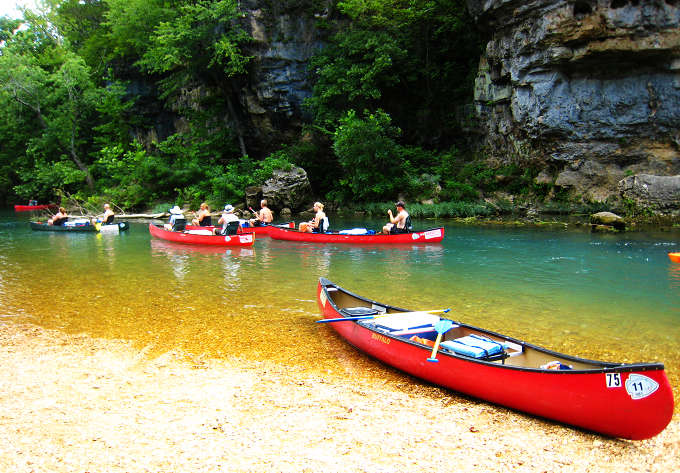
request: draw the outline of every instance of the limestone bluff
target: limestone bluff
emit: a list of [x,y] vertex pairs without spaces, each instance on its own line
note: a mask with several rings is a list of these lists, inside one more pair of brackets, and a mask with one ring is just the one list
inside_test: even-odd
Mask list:
[[[654,179],[654,176],[672,176],[680,173],[680,0],[591,0],[569,1],[541,0],[467,0],[468,8],[488,39],[478,70],[475,87],[475,107],[482,131],[483,150],[491,157],[503,162],[512,161],[537,164],[544,170],[539,177],[543,182],[570,189],[573,194],[592,200],[603,201],[611,197],[631,198],[641,204],[677,213],[680,197],[680,180],[669,190],[669,179]],[[654,187],[657,183],[664,188],[657,191]],[[668,197],[660,202],[659,194]]]
[[[474,110],[481,153],[496,162],[529,165],[542,170],[537,179],[594,202],[623,197],[661,212],[677,214],[680,210],[680,176],[680,158],[680,0],[467,0],[468,9],[486,40],[475,81]],[[262,0],[242,1],[243,21],[254,41],[248,51],[255,58],[252,76],[238,90],[239,123],[249,151],[265,151],[270,143],[294,140],[308,119],[303,108],[304,99],[312,95],[307,63],[317,50],[323,48],[328,32],[319,31],[315,21],[322,17],[336,22],[332,1],[319,2],[317,13],[308,17],[264,7]]]

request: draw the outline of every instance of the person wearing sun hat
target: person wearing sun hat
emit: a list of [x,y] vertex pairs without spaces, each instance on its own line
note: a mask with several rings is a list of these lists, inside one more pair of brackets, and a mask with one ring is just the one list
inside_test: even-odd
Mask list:
[[176,205],[169,210],[170,214],[169,222],[163,226],[165,229],[173,231],[183,231],[186,224],[186,220],[181,209]]
[[[234,208],[231,204],[226,204],[223,210],[223,213],[218,221],[218,225],[222,225],[221,231],[218,229],[214,230],[217,235],[219,233],[225,235],[227,234],[227,228],[231,225],[228,225],[232,222],[239,222],[239,218],[234,214]],[[240,222],[237,228],[240,227]]]

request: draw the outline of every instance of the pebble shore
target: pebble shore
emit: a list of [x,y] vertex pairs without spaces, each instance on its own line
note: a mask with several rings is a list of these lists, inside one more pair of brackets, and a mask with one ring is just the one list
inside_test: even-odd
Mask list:
[[300,370],[270,362],[237,359],[219,360],[195,359],[174,351],[153,359],[126,341],[95,339],[0,320],[0,472],[320,472],[419,472],[446,471],[469,472],[668,472],[680,470],[680,424],[677,414],[663,433],[644,442],[608,438],[516,412],[404,378],[404,389],[376,381],[336,376],[309,375]]

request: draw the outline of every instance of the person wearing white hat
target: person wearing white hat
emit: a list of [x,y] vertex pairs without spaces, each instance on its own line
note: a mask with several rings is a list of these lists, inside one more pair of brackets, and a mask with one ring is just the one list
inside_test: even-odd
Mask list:
[[[218,221],[218,225],[222,225],[221,230],[215,228],[215,233],[224,235],[231,234],[235,234],[238,230],[240,226],[240,222],[238,217],[234,213],[234,207],[228,203],[224,208],[221,216]],[[235,226],[232,222],[236,222]]]
[[177,231],[183,231],[186,225],[186,220],[181,209],[176,205],[169,210],[170,214],[169,222],[163,226],[166,230]]

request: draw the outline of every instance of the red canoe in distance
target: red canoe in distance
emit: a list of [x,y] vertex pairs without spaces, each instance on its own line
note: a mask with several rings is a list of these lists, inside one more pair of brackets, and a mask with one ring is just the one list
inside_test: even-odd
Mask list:
[[56,208],[59,206],[56,204],[42,204],[38,205],[14,205],[14,208],[15,212],[29,211],[42,210],[52,208]]
[[668,256],[671,261],[676,263],[680,263],[680,252],[676,252],[674,253],[668,253]]
[[[288,223],[277,225],[254,226],[250,227],[243,227],[239,230],[239,234],[244,233],[254,233],[258,235],[269,235],[272,228],[278,227],[287,228],[295,228],[295,222],[288,222]],[[186,230],[200,230],[202,229],[213,230],[220,227],[214,226],[204,226],[204,227],[192,225],[186,225]]]
[[336,232],[318,233],[299,232],[293,229],[287,229],[275,228],[270,231],[270,237],[279,240],[322,243],[377,244],[423,244],[440,243],[444,237],[444,228],[440,227],[423,231],[392,235],[378,234],[354,235],[356,234],[341,234]]
[[[322,316],[327,320],[358,315],[364,317],[358,320],[331,322],[332,328],[351,345],[393,367],[434,384],[494,403],[610,436],[638,440],[652,437],[663,431],[672,418],[674,405],[673,394],[662,363],[619,363],[588,360],[556,352],[501,334],[458,322],[445,332],[434,362],[429,361],[440,317],[433,313],[413,312],[358,296],[321,277],[317,287],[317,301]],[[482,350],[479,336],[487,340]],[[384,313],[393,315],[375,317]]]
[[251,233],[230,236],[193,234],[188,232],[175,232],[166,230],[153,224],[149,224],[149,230],[151,235],[155,237],[163,240],[189,244],[206,245],[231,246],[253,246],[255,239],[255,235]]

